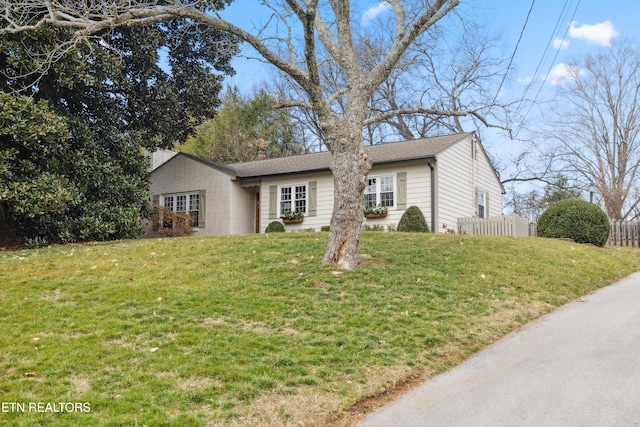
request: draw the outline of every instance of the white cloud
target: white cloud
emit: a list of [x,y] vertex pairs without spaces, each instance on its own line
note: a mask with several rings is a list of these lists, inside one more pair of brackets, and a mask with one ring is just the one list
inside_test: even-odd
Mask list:
[[568,48],[570,43],[570,41],[556,37],[553,41],[553,48],[556,49],[563,50]]
[[575,66],[570,65],[565,63],[559,63],[550,70],[548,77],[547,75],[547,80],[553,85],[561,85],[571,81],[575,80],[576,75],[581,73],[580,69]]
[[611,40],[620,34],[614,29],[613,24],[609,21],[604,21],[604,22],[592,25],[583,25],[578,27],[577,22],[573,21],[570,23],[569,36],[579,39],[583,39],[589,42],[599,44],[607,47],[611,47]]
[[383,13],[391,8],[390,4],[384,1],[382,1],[375,6],[370,8],[363,13],[362,20],[362,24],[366,24],[373,20]]
[[519,77],[516,81],[520,84],[528,84],[532,82],[533,80],[533,76],[525,76],[523,77]]

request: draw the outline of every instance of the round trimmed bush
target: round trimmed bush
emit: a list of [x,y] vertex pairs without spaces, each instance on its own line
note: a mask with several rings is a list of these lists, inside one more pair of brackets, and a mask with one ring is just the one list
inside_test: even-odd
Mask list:
[[424,216],[421,211],[417,206],[411,206],[403,214],[397,227],[397,231],[402,232],[429,232],[428,226]]
[[279,232],[285,232],[285,230],[284,226],[281,222],[277,221],[272,221],[274,222],[269,223],[265,231],[266,233]]
[[537,233],[539,237],[560,238],[568,238],[580,243],[587,243],[599,246],[604,246],[608,239],[610,228],[610,223],[605,213],[596,205],[583,200],[563,200],[552,205],[540,215],[537,225]]

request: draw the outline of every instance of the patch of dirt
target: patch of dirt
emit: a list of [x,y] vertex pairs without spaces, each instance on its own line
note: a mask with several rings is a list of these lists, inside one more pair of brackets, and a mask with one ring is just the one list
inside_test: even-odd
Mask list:
[[331,392],[321,392],[309,390],[303,388],[293,395],[283,395],[277,391],[264,394],[253,402],[242,416],[233,419],[209,422],[206,427],[242,427],[251,426],[274,427],[305,427],[320,426],[325,427],[327,423],[315,421],[322,418],[322,415],[339,406],[340,399]]
[[5,235],[0,233],[0,251],[15,251],[19,250],[24,249],[24,238],[20,237]]
[[204,389],[216,386],[217,387],[223,386],[220,382],[209,378],[198,376],[183,378],[178,379],[177,384],[178,389],[184,391],[196,389]]
[[75,389],[76,394],[81,395],[89,391],[91,388],[89,377],[85,375],[75,375],[70,379]]
[[378,393],[370,395],[360,400],[345,410],[333,412],[326,418],[323,425],[327,425],[339,427],[350,427],[361,421],[368,415],[378,409],[402,396],[425,382],[428,378],[432,376],[432,372],[423,369],[415,371],[405,378]]

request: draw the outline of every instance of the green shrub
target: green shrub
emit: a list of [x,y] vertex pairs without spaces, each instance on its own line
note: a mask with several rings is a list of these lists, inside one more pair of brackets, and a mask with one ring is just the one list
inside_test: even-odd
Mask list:
[[402,216],[400,221],[397,227],[397,231],[402,232],[430,232],[426,221],[420,209],[416,206],[411,206],[406,210]]
[[268,225],[265,231],[266,233],[277,232],[285,232],[285,230],[284,226],[281,222],[277,221],[274,221],[269,224]]
[[537,233],[539,237],[558,238],[568,238],[580,243],[587,243],[599,246],[604,246],[608,238],[610,229],[610,224],[606,215],[597,205],[581,200],[563,200],[551,206],[539,216],[537,227]]
[[328,225],[323,225],[325,226],[321,226],[321,231],[324,232],[329,232],[330,230],[330,226]]

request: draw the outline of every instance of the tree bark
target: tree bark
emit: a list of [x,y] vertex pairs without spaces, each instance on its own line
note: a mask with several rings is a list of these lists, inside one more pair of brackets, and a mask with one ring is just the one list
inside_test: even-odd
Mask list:
[[366,177],[372,166],[372,162],[366,151],[361,130],[361,122],[350,123],[345,118],[337,121],[331,129],[324,130],[327,143],[332,151],[331,169],[333,174],[334,192],[334,199],[333,212],[330,224],[330,233],[323,263],[334,263],[345,269],[353,269],[359,262],[360,238],[363,219],[363,205],[364,189],[366,185]]

